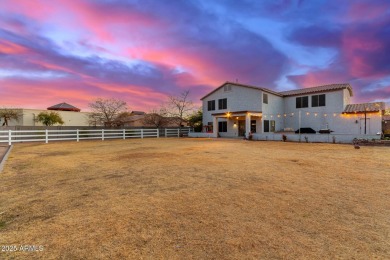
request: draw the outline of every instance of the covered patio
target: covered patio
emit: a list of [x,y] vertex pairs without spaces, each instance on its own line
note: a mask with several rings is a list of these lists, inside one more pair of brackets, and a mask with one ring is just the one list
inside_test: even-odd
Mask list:
[[[231,111],[224,113],[218,113],[212,114],[213,118],[213,127],[212,125],[213,132],[213,136],[232,137],[238,137],[242,136],[249,137],[249,132],[256,133],[261,132],[262,126],[261,122],[262,116],[262,111]],[[222,118],[224,120],[218,120]]]

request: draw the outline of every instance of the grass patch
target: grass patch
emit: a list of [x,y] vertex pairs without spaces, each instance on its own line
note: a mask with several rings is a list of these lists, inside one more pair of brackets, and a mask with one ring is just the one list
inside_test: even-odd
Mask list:
[[1,220],[0,221],[0,229],[4,228],[6,226],[6,222]]
[[[13,216],[13,220],[0,230],[0,245],[9,243],[43,245],[45,250],[33,256],[45,259],[104,258],[124,259],[145,258],[185,259],[190,258],[240,259],[245,258],[324,258],[383,259],[390,258],[389,236],[390,232],[390,160],[390,149],[386,147],[362,147],[358,150],[349,145],[276,142],[253,142],[234,140],[160,138],[156,139],[50,143],[46,144],[19,144],[15,146],[0,177],[0,211]],[[31,253],[4,253],[5,257],[32,257]]]

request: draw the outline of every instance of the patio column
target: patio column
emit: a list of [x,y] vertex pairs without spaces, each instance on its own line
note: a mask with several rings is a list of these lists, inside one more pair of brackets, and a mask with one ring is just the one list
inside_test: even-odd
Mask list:
[[251,117],[250,113],[246,113],[245,118],[245,126],[246,133],[245,135],[247,139],[249,137],[249,133],[251,130]]
[[215,115],[213,118],[213,137],[218,137],[218,119]]

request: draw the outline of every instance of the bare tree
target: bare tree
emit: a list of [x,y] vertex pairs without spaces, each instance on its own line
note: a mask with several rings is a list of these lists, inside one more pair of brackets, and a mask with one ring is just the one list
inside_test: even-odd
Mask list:
[[170,120],[169,120],[167,112],[164,108],[160,108],[159,112],[155,109],[152,110],[152,111],[145,115],[143,119],[143,123],[146,125],[155,126],[153,127],[159,128],[163,127],[169,124]]
[[168,101],[169,111],[169,115],[175,123],[176,121],[179,127],[180,126],[185,122],[186,122],[186,118],[193,112],[194,108],[193,103],[190,99],[189,101],[189,94],[190,92],[191,91],[187,90],[182,92],[179,96],[169,96]]
[[1,108],[0,111],[0,119],[1,117],[4,121],[5,122],[1,125],[4,126],[8,126],[10,120],[14,120],[17,121],[22,117],[22,113],[17,109]]
[[91,108],[92,112],[89,117],[89,121],[93,123],[93,122],[102,124],[108,127],[112,127],[117,125],[118,116],[127,111],[127,103],[122,100],[112,98],[106,99],[100,98],[89,104],[90,109]]

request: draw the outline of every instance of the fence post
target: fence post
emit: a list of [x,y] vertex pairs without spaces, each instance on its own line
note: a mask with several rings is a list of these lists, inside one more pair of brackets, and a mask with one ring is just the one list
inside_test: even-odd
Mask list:
[[45,143],[48,143],[48,129],[46,129],[45,132]]
[[102,129],[102,141],[104,141],[104,129]]
[[165,139],[167,136],[167,128],[165,128]]
[[11,135],[12,137],[12,130],[9,130],[8,133],[8,145],[11,146],[12,142]]
[[123,129],[123,139],[125,139],[125,129]]
[[141,138],[143,138],[143,129],[141,129]]
[[177,132],[177,137],[180,137],[180,129],[178,127]]
[[159,138],[159,128],[156,129],[157,133],[157,138]]
[[77,129],[76,132],[76,137],[78,143],[79,141],[79,129]]

